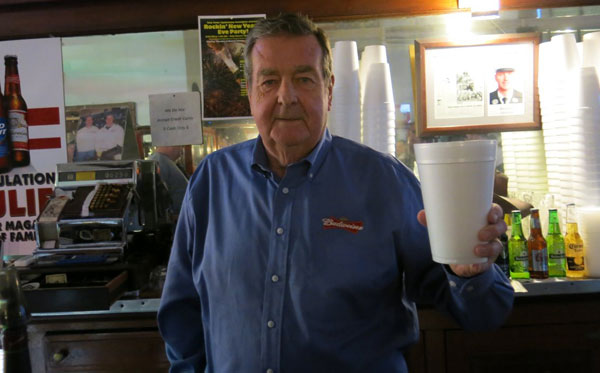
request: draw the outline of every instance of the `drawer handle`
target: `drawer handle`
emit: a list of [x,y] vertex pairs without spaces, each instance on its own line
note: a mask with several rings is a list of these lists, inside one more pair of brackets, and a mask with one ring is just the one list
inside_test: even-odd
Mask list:
[[52,357],[54,361],[54,362],[58,363],[65,359],[68,355],[68,350],[64,349],[54,353]]

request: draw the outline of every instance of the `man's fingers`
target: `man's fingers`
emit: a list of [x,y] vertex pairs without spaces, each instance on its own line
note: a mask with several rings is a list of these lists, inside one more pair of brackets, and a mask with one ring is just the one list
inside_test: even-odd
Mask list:
[[417,219],[421,225],[426,226],[427,226],[426,215],[424,210],[420,210],[417,215]]

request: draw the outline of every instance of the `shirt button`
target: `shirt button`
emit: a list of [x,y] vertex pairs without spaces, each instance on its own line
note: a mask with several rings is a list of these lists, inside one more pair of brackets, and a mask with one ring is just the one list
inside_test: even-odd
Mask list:
[[310,176],[308,177],[312,179],[314,175],[312,174],[314,173],[311,173],[307,176]]
[[279,277],[276,275],[272,275],[271,279],[273,283],[274,282],[275,283],[279,281]]
[[278,235],[282,235],[284,231],[285,230],[281,227],[278,227],[276,231],[276,232]]
[[471,292],[475,289],[474,288],[473,286],[469,286],[465,289],[469,292]]
[[456,288],[456,283],[453,281],[449,281],[449,285],[454,288],[455,286]]
[[269,369],[266,370],[266,373],[274,373],[274,370],[269,368]]
[[268,328],[274,328],[275,326],[275,322],[271,320],[270,319],[267,323]]
[[285,186],[282,190],[283,195],[284,194],[288,194],[289,193],[289,189],[286,187]]

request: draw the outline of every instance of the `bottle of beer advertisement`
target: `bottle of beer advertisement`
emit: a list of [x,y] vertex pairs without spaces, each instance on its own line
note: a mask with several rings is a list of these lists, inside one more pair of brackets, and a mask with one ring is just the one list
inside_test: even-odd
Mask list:
[[22,167],[30,164],[29,143],[29,138],[27,118],[27,105],[21,94],[19,74],[17,64],[17,56],[11,55],[5,56],[5,90],[3,102],[6,107],[12,143],[12,167]]
[[528,267],[529,267],[527,243],[523,234],[521,219],[522,219],[520,210],[513,210],[511,213],[511,218],[512,222],[511,227],[511,234],[508,242],[510,277],[517,279],[527,279],[530,277]]
[[4,109],[3,100],[3,96],[0,89],[0,173],[6,173],[12,169],[12,151],[10,133],[8,120],[6,112]]
[[531,209],[530,234],[527,244],[528,249],[529,269],[530,277],[536,279],[543,279],[548,278],[548,257],[547,244],[542,234],[539,212],[540,211],[536,208]]
[[583,278],[585,273],[584,250],[584,243],[578,231],[578,228],[575,204],[567,204],[567,211],[566,219],[567,225],[567,231],[565,237],[566,260],[567,264],[566,273],[567,277],[574,278]]
[[550,277],[565,277],[566,273],[565,246],[565,242],[560,230],[558,213],[557,209],[549,209],[549,218],[548,233],[546,237],[548,252],[548,271]]

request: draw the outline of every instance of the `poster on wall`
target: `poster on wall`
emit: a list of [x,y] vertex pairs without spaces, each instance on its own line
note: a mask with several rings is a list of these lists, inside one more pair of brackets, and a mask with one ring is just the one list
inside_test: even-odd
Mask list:
[[237,16],[198,16],[202,89],[202,120],[219,120],[249,118],[251,116],[244,74],[244,57],[245,39],[250,29],[256,24],[257,20],[265,17],[265,15],[241,15]]
[[29,255],[35,250],[34,222],[52,191],[55,180],[56,164],[66,162],[64,108],[62,69],[61,40],[56,38],[0,42],[0,56],[5,63],[6,74],[0,74],[0,82],[4,102],[8,111],[0,121],[0,239],[3,243],[4,255]]

